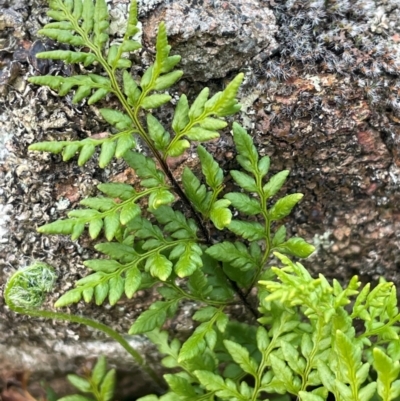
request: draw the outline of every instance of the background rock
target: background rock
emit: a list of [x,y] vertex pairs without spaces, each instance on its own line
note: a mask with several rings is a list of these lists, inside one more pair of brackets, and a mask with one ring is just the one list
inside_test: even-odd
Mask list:
[[[238,118],[251,132],[261,154],[269,154],[272,159],[272,173],[288,167],[292,171],[285,191],[306,193],[303,202],[286,221],[288,231],[314,241],[318,252],[303,264],[315,271],[344,282],[355,273],[365,281],[375,281],[382,275],[400,285],[400,215],[399,211],[400,157],[400,6],[397,0],[273,1],[176,1],[142,1],[144,50],[133,57],[149,63],[153,57],[154,27],[165,16],[174,52],[182,54],[186,76],[176,88],[175,98],[184,91],[191,100],[207,80],[212,92],[219,91],[238,70],[246,71],[246,81],[241,92],[243,111]],[[0,1],[0,137],[2,161],[0,165],[1,236],[0,245],[0,284],[17,269],[35,259],[43,260],[57,268],[59,279],[57,290],[49,299],[49,305],[86,273],[81,261],[96,256],[90,239],[75,243],[64,237],[38,235],[35,230],[40,225],[62,217],[84,197],[96,193],[95,184],[111,179],[129,183],[134,178],[122,163],[114,161],[108,169],[99,170],[95,159],[80,169],[74,160],[64,164],[58,156],[27,152],[27,146],[35,141],[79,139],[108,130],[95,108],[85,105],[72,106],[70,97],[59,98],[51,90],[27,84],[26,78],[37,71],[26,61],[38,29],[46,20],[44,2],[30,0],[30,13],[26,3],[18,0]],[[95,357],[98,350],[108,354],[112,362],[123,368],[130,367],[131,361],[118,354],[117,360],[112,357],[117,351],[110,346],[96,348],[105,339],[99,334],[77,326],[29,319],[9,313],[0,296],[0,372],[5,376],[15,369],[35,369],[33,378],[53,379],[60,391],[65,391],[57,378],[77,369],[83,359]],[[133,300],[121,303],[112,308],[77,305],[71,311],[92,316],[126,333],[134,319],[156,295],[141,293]],[[219,141],[207,145],[225,169],[236,168],[231,137],[227,131]],[[187,308],[171,325],[178,335],[190,329]],[[128,4],[124,1],[114,1],[110,6],[115,11],[116,25]],[[195,168],[197,162],[191,153],[185,161]],[[140,74],[142,66],[133,69]],[[252,20],[256,13],[260,20]]]
[[268,57],[277,46],[274,36],[276,31],[275,18],[272,12],[260,2],[248,0],[222,1],[218,0],[182,0],[167,3],[158,9],[144,24],[144,38],[147,43],[154,43],[156,34],[155,28],[161,21],[165,21],[170,40],[174,53],[183,55],[181,64],[186,77],[199,81],[206,81],[217,78],[222,78],[232,71],[239,71],[256,57]]

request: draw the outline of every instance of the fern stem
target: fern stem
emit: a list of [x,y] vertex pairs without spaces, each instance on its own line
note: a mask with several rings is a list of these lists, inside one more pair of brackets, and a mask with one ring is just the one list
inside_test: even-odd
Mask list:
[[31,316],[32,317],[40,317],[48,319],[52,319],[76,323],[88,326],[103,332],[120,344],[134,359],[137,363],[155,382],[162,389],[166,388],[164,381],[160,379],[160,376],[149,366],[145,362],[143,358],[129,343],[126,339],[117,332],[108,326],[94,320],[80,316],[60,312],[32,310],[15,307],[8,305],[14,312]]
[[[247,297],[258,281],[261,274],[263,270],[263,267],[270,256],[272,247],[271,238],[271,224],[268,212],[267,203],[267,199],[264,194],[262,182],[262,178],[259,174],[255,174],[256,184],[258,189],[257,193],[260,198],[261,207],[262,213],[265,223],[265,230],[266,234],[265,239],[265,250],[259,268],[252,281],[245,295]],[[256,167],[254,171],[258,171]]]

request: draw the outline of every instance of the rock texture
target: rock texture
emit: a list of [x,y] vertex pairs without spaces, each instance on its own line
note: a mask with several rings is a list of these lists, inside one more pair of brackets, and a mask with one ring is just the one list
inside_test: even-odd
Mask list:
[[148,43],[154,43],[156,33],[153,27],[158,26],[160,21],[165,21],[174,53],[183,55],[182,64],[185,76],[197,81],[208,81],[212,79],[225,77],[229,72],[241,70],[244,66],[252,62],[255,57],[267,57],[277,46],[274,36],[276,31],[275,18],[272,12],[260,2],[248,0],[222,1],[217,0],[182,0],[168,3],[158,9],[144,24],[144,36]]
[[[354,274],[360,274],[365,281],[375,281],[382,275],[400,285],[400,193],[400,6],[397,0],[370,0],[212,1],[180,0],[164,2],[143,0],[143,52],[136,56],[148,61],[153,57],[154,28],[159,21],[165,18],[175,53],[182,54],[186,77],[177,87],[175,95],[185,92],[192,98],[207,80],[213,92],[220,90],[230,76],[241,70],[246,71],[246,81],[242,91],[243,110],[239,118],[252,133],[260,153],[271,155],[273,172],[288,167],[292,172],[285,190],[305,193],[304,201],[286,221],[289,231],[313,240],[318,250],[305,264],[314,271],[345,281]],[[35,230],[37,226],[62,217],[84,197],[94,193],[96,184],[110,179],[132,183],[132,176],[122,163],[115,162],[105,170],[98,170],[94,161],[79,169],[74,161],[64,164],[58,156],[26,152],[27,145],[39,140],[82,138],[108,130],[94,108],[86,105],[73,106],[68,98],[58,98],[52,91],[27,84],[26,78],[42,67],[35,64],[33,44],[37,31],[46,20],[44,2],[37,0],[24,1],[16,0],[0,0],[0,218],[0,292],[6,279],[12,272],[35,259],[43,260],[56,267],[59,274],[58,288],[49,299],[50,304],[86,272],[81,261],[95,256],[91,240],[75,243],[66,238],[39,236]],[[104,338],[85,328],[51,322],[39,322],[9,313],[0,296],[0,373],[4,376],[17,369],[33,369],[35,378],[56,378],[76,369],[82,360],[104,352],[111,357],[118,351],[110,346],[97,348]],[[76,306],[72,311],[86,314],[125,332],[150,299],[143,293],[133,300],[110,308]],[[219,141],[208,145],[225,169],[235,167],[232,142],[228,132]],[[126,0],[110,2],[116,32],[127,7]],[[179,334],[188,329],[184,313],[172,325]],[[122,368],[127,366],[121,353],[113,362]],[[197,164],[189,153],[184,163]],[[65,66],[49,65],[54,73]]]

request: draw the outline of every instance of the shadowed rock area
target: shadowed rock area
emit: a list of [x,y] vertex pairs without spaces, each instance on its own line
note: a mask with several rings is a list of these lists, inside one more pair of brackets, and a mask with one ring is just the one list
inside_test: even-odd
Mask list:
[[[155,26],[165,18],[174,53],[181,54],[185,75],[172,94],[175,98],[185,92],[191,101],[205,84],[215,94],[239,71],[247,73],[241,94],[242,112],[236,118],[251,132],[261,154],[271,155],[272,173],[288,168],[291,172],[285,191],[305,193],[303,200],[285,222],[289,233],[301,235],[315,244],[318,252],[303,263],[313,271],[344,282],[356,273],[366,281],[376,281],[381,275],[400,286],[400,193],[400,6],[397,0],[273,1],[220,1],[179,0],[170,2],[142,1],[143,49],[131,59],[145,61],[133,67],[133,74],[141,74],[154,57]],[[49,306],[87,272],[81,262],[96,257],[94,242],[85,236],[78,243],[61,236],[42,236],[35,231],[38,226],[63,217],[84,198],[97,193],[96,184],[107,181],[134,183],[135,174],[116,158],[105,170],[98,169],[96,157],[80,169],[74,160],[64,164],[60,156],[26,151],[29,145],[37,141],[80,139],[104,133],[109,129],[93,106],[71,104],[71,97],[60,98],[53,91],[27,83],[28,76],[46,73],[72,74],[72,67],[36,59],[34,54],[53,44],[38,38],[37,31],[47,22],[45,1],[0,0],[0,292],[8,276],[38,258],[57,268],[59,278],[56,291],[48,297]],[[59,379],[101,353],[107,355],[111,364],[126,372],[134,370],[130,357],[108,343],[101,334],[80,326],[25,318],[9,312],[0,296],[0,387],[15,370],[31,370],[34,380],[46,378],[61,393],[68,390]],[[112,307],[80,304],[71,308],[72,312],[91,316],[126,334],[134,320],[157,295],[140,292],[135,298]],[[226,170],[236,167],[231,136],[227,130],[219,140],[206,146]],[[117,36],[126,16],[127,2],[114,0],[108,3],[113,20],[112,33]],[[185,335],[191,328],[192,305],[185,305],[183,311],[168,327],[178,335]],[[150,384],[136,371],[131,386],[122,387],[119,396],[145,394]],[[194,151],[190,151],[172,167],[177,176],[185,164],[196,170],[198,164]],[[153,359],[154,351],[139,339],[132,339],[137,347]],[[167,109],[159,119],[169,122],[171,110]],[[106,107],[118,106],[111,98]]]

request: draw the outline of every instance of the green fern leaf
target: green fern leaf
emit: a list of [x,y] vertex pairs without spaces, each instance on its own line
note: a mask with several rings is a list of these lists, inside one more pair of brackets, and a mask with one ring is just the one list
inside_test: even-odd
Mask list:
[[96,219],[92,219],[89,224],[89,234],[92,239],[96,239],[100,233],[100,232],[103,227],[103,220],[100,218]]
[[172,122],[172,127],[174,131],[178,136],[185,127],[186,127],[189,122],[189,107],[186,95],[181,95],[181,96],[177,104]]
[[149,188],[165,184],[165,176],[161,171],[156,168],[155,162],[151,159],[140,154],[136,152],[129,151],[124,154],[124,158],[127,163],[135,170],[135,172],[142,180],[141,184],[145,187]]
[[293,346],[290,342],[282,340],[281,346],[284,359],[292,370],[299,375],[303,374],[306,368],[306,363],[305,359],[301,356],[296,347]]
[[185,136],[189,139],[193,141],[205,142],[219,137],[219,133],[215,131],[210,131],[206,129],[199,127],[194,127],[185,133]]
[[91,105],[97,102],[105,97],[110,92],[106,89],[100,88],[101,89],[97,89],[88,100],[88,104]]
[[232,217],[232,213],[228,206],[230,205],[230,201],[226,199],[220,199],[215,202],[211,205],[210,212],[210,219],[213,223],[217,229],[221,230],[226,227],[231,223]]
[[328,395],[328,393],[325,398],[320,396],[317,394],[315,394],[303,391],[299,391],[299,395],[301,400],[304,401],[325,401]]
[[211,285],[209,283],[205,274],[200,270],[195,270],[191,276],[190,277],[189,276],[188,287],[192,294],[193,294],[202,299],[202,297],[206,297],[210,294],[213,289]]
[[147,220],[141,217],[137,217],[131,221],[128,225],[131,230],[135,231],[136,236],[143,239],[150,238],[154,238],[164,242],[164,234],[158,226],[152,224]]
[[258,167],[258,171],[261,177],[263,177],[268,173],[270,165],[270,158],[267,156],[263,156],[259,161],[257,167]]
[[237,99],[236,98],[238,90],[244,78],[244,74],[240,73],[229,83],[223,92],[219,92],[207,101],[204,106],[205,110],[214,114],[220,117],[231,115],[236,113],[241,109],[241,105],[237,103]]
[[96,285],[96,287],[94,289],[94,296],[96,305],[100,306],[101,305],[102,305],[105,300],[106,299],[109,292],[110,287],[108,282],[101,282],[100,284]]
[[124,292],[125,290],[125,293],[128,298],[132,298],[133,296],[140,287],[142,281],[141,276],[141,274],[138,268],[134,266],[130,268],[126,274]]
[[159,77],[155,80],[154,90],[164,90],[169,88],[182,77],[183,73],[183,71],[179,70],[175,70],[177,71],[174,71]]
[[257,150],[250,135],[246,132],[247,131],[235,122],[233,125],[233,136],[236,147],[240,156],[237,159],[238,161],[245,170],[250,172],[254,174],[258,169],[258,155]]
[[209,117],[200,121],[199,124],[200,127],[207,130],[212,131],[220,130],[224,128],[228,125],[227,122],[219,119]]
[[239,242],[232,243],[227,241],[222,242],[209,247],[206,251],[206,253],[211,256],[215,259],[224,262],[230,263],[234,267],[241,270],[241,271],[245,271],[253,269],[257,269],[259,266],[260,260],[254,257],[250,253],[248,249],[243,243]]
[[188,113],[189,118],[193,121],[194,120],[200,117],[204,112],[205,105],[207,101],[209,94],[209,87],[208,89],[207,87],[202,90],[193,103]]
[[207,322],[201,324],[197,327],[193,333],[185,342],[182,346],[179,353],[178,362],[182,362],[190,359],[204,352],[206,348],[206,342],[205,337],[206,333],[213,329],[211,328]]
[[[157,210],[151,211],[158,221],[158,222],[165,225],[164,230],[170,233],[173,238],[177,238],[181,239],[186,238],[191,238],[196,239],[196,234],[198,227],[192,219],[187,219],[181,212],[173,210],[171,207],[165,206],[160,206]],[[182,232],[186,233],[183,236]]]
[[256,241],[265,238],[266,234],[265,233],[265,228],[259,223],[253,222],[249,222],[234,220],[226,227],[231,231],[240,236],[251,241]]
[[69,31],[68,31],[61,29],[50,29],[52,28],[47,29],[46,27],[38,31],[38,34],[46,36],[58,42],[63,43],[69,44],[75,46],[84,46],[85,44],[84,39],[79,36],[74,35]]
[[62,153],[63,157],[63,161],[67,161],[71,159],[76,153],[79,150],[80,146],[78,143],[70,143],[64,148]]
[[109,304],[112,306],[116,304],[121,298],[124,292],[125,284],[125,279],[120,276],[115,276],[117,277],[112,277],[109,281],[109,288],[110,286],[108,297],[109,295]]
[[71,240],[76,240],[81,236],[83,232],[85,227],[85,223],[76,223],[74,226],[73,230],[71,234]]
[[169,256],[170,259],[173,260],[178,259],[174,266],[174,270],[177,275],[181,278],[190,276],[196,270],[203,266],[203,262],[201,258],[202,252],[201,248],[195,243],[188,243],[186,244],[181,244],[174,248]]
[[90,34],[92,31],[94,23],[94,17],[95,9],[94,4],[92,0],[83,0],[82,19],[83,19],[82,28],[86,33],[86,34]]
[[161,70],[161,73],[166,73],[170,71],[180,62],[181,58],[181,56],[179,55],[174,55],[166,58],[163,62],[163,66]]
[[133,123],[129,116],[124,113],[111,109],[107,109],[103,108],[105,109],[100,109],[99,111],[102,116],[109,124],[114,126],[118,129],[122,131],[127,130],[131,130],[133,125]]
[[276,231],[272,240],[272,246],[274,247],[278,246],[284,242],[287,234],[285,226],[280,226],[277,231]]
[[264,193],[267,199],[275,195],[281,188],[285,182],[289,172],[288,170],[284,170],[271,177],[271,178],[268,182],[268,183],[264,185],[263,190]]
[[128,333],[132,335],[137,334],[146,333],[151,331],[162,326],[167,318],[175,314],[177,308],[179,303],[180,299],[173,299],[175,300],[161,301],[157,301],[150,306],[148,310],[142,313],[131,327]]
[[396,399],[400,394],[400,380],[395,380],[398,378],[400,371],[400,366],[399,361],[394,361],[388,356],[380,349],[376,347],[373,351],[374,363],[374,368],[378,374],[377,385],[377,391],[379,395],[383,401],[388,401]]
[[156,253],[158,254],[153,254],[146,260],[145,269],[147,271],[154,277],[158,278],[162,281],[166,281],[172,272],[172,266],[173,266],[172,262],[167,259],[164,255]]
[[173,157],[177,157],[183,154],[186,150],[186,149],[190,148],[190,144],[188,140],[180,140],[173,142],[173,143],[168,149],[166,153],[168,156]]
[[[191,400],[195,401],[197,398],[197,394],[195,390],[191,384],[189,380],[176,374],[165,374],[164,378],[168,384],[169,388],[178,396],[183,398],[183,400]],[[182,400],[182,398],[178,399]]]
[[74,96],[72,100],[72,103],[75,104],[79,103],[82,100],[90,95],[92,90],[91,86],[80,86],[76,91]]
[[107,30],[109,26],[109,14],[107,9],[107,5],[105,0],[96,0],[95,4],[94,17],[94,43],[97,47],[101,49],[108,40],[108,35]]
[[149,208],[151,210],[155,210],[161,206],[170,204],[175,200],[175,196],[169,191],[165,189],[159,189],[155,191],[154,191],[150,194],[148,202]]
[[141,91],[137,84],[129,73],[126,69],[123,73],[123,84],[124,92],[128,99],[128,103],[129,105],[134,107],[136,106],[141,94]]
[[[86,303],[90,303],[92,301],[94,293],[94,288],[92,287],[87,287],[82,290],[82,294],[83,298]],[[96,275],[98,273],[96,273],[86,277],[92,277]],[[76,283],[77,287],[79,285],[78,282]]]
[[201,184],[197,177],[193,173],[189,168],[185,167],[182,176],[182,181],[185,193],[194,205],[196,209],[200,211],[201,213],[206,214],[209,208],[209,204],[210,202],[207,198],[207,191],[205,186]]
[[100,252],[107,255],[112,259],[118,260],[122,263],[129,263],[139,258],[139,254],[130,246],[123,244],[113,242],[111,243],[102,243],[95,245],[95,249]]
[[257,192],[258,188],[255,179],[244,173],[240,171],[232,170],[230,173],[232,177],[239,186],[249,192]]
[[114,260],[102,259],[91,259],[93,260],[88,260],[84,262],[84,265],[92,270],[105,273],[113,273],[117,270],[121,269],[123,267],[121,264]]
[[117,204],[115,201],[109,198],[99,198],[91,197],[89,198],[83,199],[80,203],[81,205],[100,211],[107,211],[115,207]]
[[223,183],[223,172],[216,161],[213,158],[211,154],[206,151],[206,149],[201,146],[198,146],[197,151],[201,163],[203,175],[205,176],[206,182],[213,190],[217,190]]
[[38,228],[37,230],[39,233],[48,234],[58,234],[67,235],[72,233],[75,223],[73,220],[69,219],[65,220],[58,220],[54,222],[44,225]]
[[85,209],[81,209],[77,210],[73,210],[69,212],[68,213],[68,217],[79,219],[82,219],[89,220],[99,215],[99,212],[95,210]]
[[290,214],[293,208],[302,198],[304,194],[298,193],[294,193],[296,194],[291,194],[284,197],[280,199],[273,205],[269,211],[269,216],[272,221],[280,220]]
[[77,303],[81,300],[82,296],[82,291],[79,289],[74,289],[69,291],[64,294],[55,302],[54,307],[58,308],[70,305],[70,304]]
[[170,95],[162,94],[155,94],[147,97],[142,101],[141,106],[145,110],[157,108],[166,103],[167,103],[171,100],[171,96]]
[[41,52],[35,56],[41,59],[46,59],[61,60],[68,64],[79,63],[83,63],[85,67],[92,65],[94,61],[98,61],[97,57],[92,53],[78,52],[62,50],[56,50],[52,51]]
[[158,28],[156,43],[156,59],[154,64],[157,77],[161,73],[165,73],[169,71],[168,67],[170,67],[166,64],[169,54],[171,48],[168,44],[166,28],[165,23],[161,22]]
[[307,243],[303,238],[299,237],[291,237],[288,241],[281,243],[273,249],[282,253],[302,258],[306,258],[310,256],[314,251],[315,247]]
[[136,41],[132,40],[124,40],[120,47],[120,51],[123,52],[133,52],[141,48],[142,47],[140,43]]
[[61,77],[57,76],[39,76],[35,77],[32,77],[28,78],[29,83],[30,82],[38,85],[49,86],[51,89],[58,90],[61,85],[64,81],[65,80]]
[[99,167],[104,168],[109,164],[113,157],[115,153],[116,147],[117,145],[115,141],[104,141],[101,146],[101,150],[99,158]]
[[221,376],[208,371],[198,370],[194,372],[196,376],[202,385],[208,390],[215,393],[216,396],[226,400],[249,401],[248,396],[244,396],[237,391],[236,383],[233,380],[229,379],[224,380]]
[[69,142],[65,141],[62,141],[58,142],[38,142],[33,144],[29,146],[28,150],[35,151],[43,151],[50,152],[54,154],[56,154],[60,153],[63,149]]
[[138,1],[134,0],[130,2],[127,25],[125,36],[126,37],[130,37],[136,34],[139,30],[137,27],[138,21],[137,14],[138,16],[137,3],[137,2]]
[[119,215],[116,213],[112,213],[114,214],[108,215],[104,218],[104,232],[106,237],[108,241],[112,241],[117,231],[120,226],[120,222]]
[[79,166],[83,166],[93,155],[96,149],[94,145],[90,144],[86,144],[81,148],[78,160],[78,164]]
[[116,146],[115,153],[115,157],[119,158],[123,157],[126,152],[131,149],[135,147],[136,145],[135,141],[132,135],[132,132],[127,132],[120,135],[119,135]]
[[262,213],[262,211],[260,203],[257,199],[251,198],[248,195],[241,193],[232,192],[225,195],[224,198],[228,199],[231,203],[231,205],[241,212],[250,216]]
[[73,7],[73,12],[72,14],[75,19],[78,20],[81,18],[83,10],[83,5],[82,0],[74,0]]
[[161,124],[150,112],[147,116],[147,122],[148,132],[150,137],[154,142],[156,149],[161,151],[165,151],[170,141],[170,135],[164,128]]
[[277,379],[286,386],[286,391],[287,391],[293,394],[297,394],[301,387],[301,383],[299,378],[293,374],[292,370],[287,366],[285,362],[274,354],[270,354],[270,360],[272,368]]
[[[57,21],[66,21],[67,19],[67,18],[66,14],[62,11],[58,11],[58,9],[54,9],[56,10],[51,10],[47,11],[47,15],[51,18]],[[50,4],[52,3],[50,2],[49,2]]]
[[223,342],[225,346],[232,358],[245,372],[250,374],[254,377],[257,377],[257,370],[258,366],[255,360],[251,358],[249,353],[247,349],[239,344],[229,340],[224,340]]
[[67,377],[68,381],[75,387],[80,391],[85,392],[91,392],[91,385],[88,380],[84,379],[84,378],[73,374],[69,374]]
[[129,223],[133,219],[141,214],[141,210],[139,206],[137,204],[131,203],[126,205],[121,209],[120,214],[120,220],[121,224],[125,225]]
[[105,183],[103,184],[99,184],[97,187],[100,191],[104,193],[104,194],[113,198],[119,198],[124,201],[129,199],[138,194],[136,192],[131,185],[120,183]]

